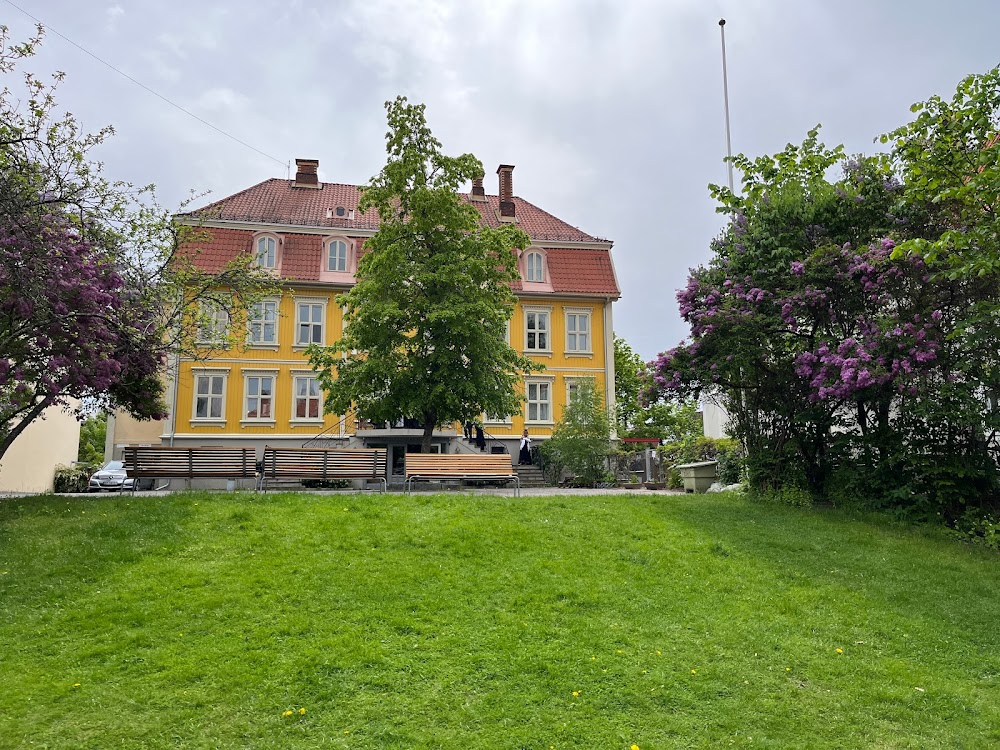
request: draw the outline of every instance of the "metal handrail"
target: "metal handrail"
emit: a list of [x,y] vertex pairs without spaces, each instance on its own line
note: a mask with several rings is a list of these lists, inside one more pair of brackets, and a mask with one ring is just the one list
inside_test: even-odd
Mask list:
[[[346,427],[355,420],[353,412],[345,415],[341,415],[337,423],[326,428],[302,443],[301,447],[305,448],[313,446],[317,446],[324,442],[330,442],[336,440],[347,440],[350,436]],[[326,434],[336,430],[336,435],[328,435]]]

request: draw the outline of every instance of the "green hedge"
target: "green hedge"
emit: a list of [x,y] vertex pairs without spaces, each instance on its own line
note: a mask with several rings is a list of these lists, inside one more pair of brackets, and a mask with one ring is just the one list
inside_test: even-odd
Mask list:
[[85,464],[77,464],[73,466],[58,465],[55,469],[54,478],[54,493],[69,493],[86,492],[88,488],[89,478],[96,470],[95,465]]

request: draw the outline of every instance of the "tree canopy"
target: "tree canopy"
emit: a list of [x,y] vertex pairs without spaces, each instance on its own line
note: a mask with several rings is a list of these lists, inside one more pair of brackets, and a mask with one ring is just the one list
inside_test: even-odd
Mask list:
[[164,417],[163,376],[170,354],[208,354],[193,347],[200,299],[210,298],[238,316],[258,294],[274,287],[273,279],[248,269],[250,257],[239,259],[219,275],[198,272],[191,255],[177,252],[182,245],[197,240],[197,229],[179,226],[157,205],[151,186],[139,187],[106,179],[90,152],[114,133],[110,128],[87,134],[69,112],[59,115],[55,93],[64,76],[56,72],[49,83],[20,69],[42,42],[43,28],[24,44],[11,43],[6,27],[0,26],[0,74],[8,78],[23,71],[24,89],[16,94],[9,86],[0,91],[0,457],[26,427],[48,408],[86,399],[92,408],[107,410],[121,408],[140,419]]
[[[918,119],[884,137],[895,146],[891,154],[845,158],[842,147],[827,149],[812,130],[801,146],[789,146],[777,155],[751,159],[739,154],[732,161],[743,174],[742,196],[712,185],[712,192],[731,221],[714,243],[710,264],[693,270],[686,287],[678,293],[681,314],[691,327],[690,339],[651,362],[645,375],[648,397],[695,396],[707,391],[722,397],[747,452],[751,483],[759,490],[797,483],[815,495],[842,500],[866,494],[871,502],[926,516],[942,513],[952,518],[999,489],[995,459],[997,418],[990,395],[998,390],[996,363],[1000,269],[995,263],[997,186],[998,75],[996,70],[964,80],[951,103],[936,98],[913,107]],[[829,176],[838,163],[843,175]]]
[[482,226],[477,210],[456,193],[463,184],[484,174],[482,165],[473,155],[445,156],[426,123],[424,108],[401,97],[387,104],[387,164],[363,189],[359,210],[378,209],[380,229],[364,245],[353,288],[338,299],[345,308],[346,332],[332,347],[312,347],[308,354],[327,394],[325,407],[329,413],[355,413],[376,423],[416,420],[423,426],[423,450],[429,450],[434,426],[492,415],[509,415],[521,410],[519,387],[523,374],[539,368],[507,344],[507,328],[516,300],[510,284],[518,278],[515,253],[528,246],[529,237],[513,225]]

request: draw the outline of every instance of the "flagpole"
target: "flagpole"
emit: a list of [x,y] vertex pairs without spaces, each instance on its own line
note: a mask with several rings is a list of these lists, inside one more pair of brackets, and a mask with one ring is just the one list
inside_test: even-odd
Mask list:
[[724,106],[726,131],[728,179],[730,192],[734,192],[733,167],[731,160],[732,156],[730,122],[727,69],[725,35],[725,27],[726,21],[724,18],[719,21],[721,35],[722,55],[723,86],[724,90]]

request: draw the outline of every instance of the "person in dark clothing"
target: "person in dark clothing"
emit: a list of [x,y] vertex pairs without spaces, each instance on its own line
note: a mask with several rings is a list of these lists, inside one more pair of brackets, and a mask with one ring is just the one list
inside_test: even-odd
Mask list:
[[485,451],[486,447],[484,432],[482,425],[477,422],[475,425],[475,444],[481,451]]
[[467,420],[464,424],[464,435],[466,440],[473,441],[473,421]]
[[528,434],[528,430],[524,429],[520,443],[519,458],[518,465],[527,465],[532,463],[531,455],[530,451],[531,447],[531,440]]

